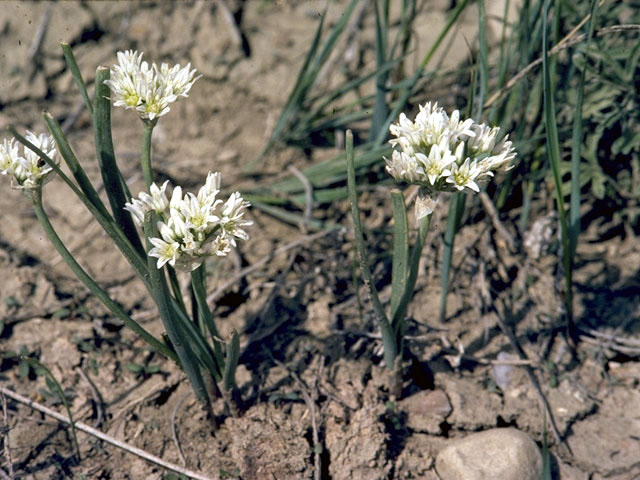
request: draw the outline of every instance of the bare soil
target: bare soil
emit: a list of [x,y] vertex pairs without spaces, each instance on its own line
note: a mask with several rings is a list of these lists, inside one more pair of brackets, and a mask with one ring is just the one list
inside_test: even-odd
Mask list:
[[[242,333],[242,355],[237,377],[243,411],[237,419],[226,415],[221,401],[215,404],[215,427],[202,415],[181,372],[169,361],[153,353],[85,290],[48,244],[26,198],[3,182],[0,208],[0,383],[63,412],[48,393],[45,379],[21,363],[15,354],[32,355],[50,368],[70,397],[75,418],[178,465],[182,448],[187,466],[216,478],[312,478],[317,467],[325,479],[437,478],[433,460],[447,440],[492,427],[516,426],[542,445],[544,424],[540,392],[549,403],[563,445],[547,432],[555,479],[640,479],[640,244],[632,232],[604,217],[588,225],[577,252],[576,315],[582,336],[573,355],[557,321],[562,304],[556,231],[538,254],[522,245],[526,232],[517,231],[516,211],[500,220],[516,240],[512,250],[477,200],[469,203],[468,219],[456,241],[449,305],[445,322],[438,321],[440,290],[439,266],[447,208],[444,198],[424,252],[423,267],[410,312],[402,398],[390,398],[381,357],[381,344],[363,289],[353,284],[354,263],[347,203],[316,209],[313,216],[346,225],[277,255],[222,294],[215,312],[223,338],[235,329]],[[259,176],[247,174],[243,167],[258,156],[300,69],[325,1],[252,1],[226,3],[241,9],[244,44],[236,44],[216,2],[1,3],[0,18],[0,126],[44,130],[40,112],[46,109],[69,127],[68,138],[94,183],[101,186],[89,120],[57,43],[70,42],[90,86],[97,66],[114,64],[116,50],[144,50],[146,59],[194,65],[203,75],[187,99],[178,102],[156,128],[153,147],[157,177],[190,189],[197,188],[210,170],[222,172],[224,189],[248,189],[282,177],[290,165],[302,168],[338,152],[327,148],[305,152],[280,146],[259,163]],[[0,437],[9,439],[15,478],[171,479],[164,470],[95,439],[80,434],[81,462],[74,461],[68,429],[10,400]],[[159,336],[163,330],[156,311],[124,259],[62,182],[56,179],[45,187],[45,207],[57,229],[89,272],[146,328]],[[209,282],[211,292],[234,274],[307,233],[253,209],[253,232],[237,257],[218,262]],[[384,299],[389,297],[390,202],[387,192],[376,190],[361,196],[370,245],[376,245],[374,269]],[[113,109],[113,132],[119,163],[134,193],[144,188],[137,162],[141,130],[139,120],[129,111]],[[425,51],[444,18],[449,2],[437,1],[422,14],[419,51]],[[466,56],[462,33],[473,39],[475,18],[470,13],[457,32],[442,62],[453,67]],[[541,191],[533,209],[533,221],[543,219],[551,209],[551,196]],[[372,15],[366,16],[358,47],[371,58]],[[33,59],[29,52],[44,17],[51,15],[41,49]],[[345,2],[330,3],[328,24],[337,21]],[[500,324],[512,331],[526,359],[524,363]],[[0,467],[8,471],[6,451]]]

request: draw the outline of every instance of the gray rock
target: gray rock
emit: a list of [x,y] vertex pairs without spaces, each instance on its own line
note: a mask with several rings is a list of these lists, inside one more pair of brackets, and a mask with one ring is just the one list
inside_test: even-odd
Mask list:
[[407,412],[407,425],[417,432],[425,432],[435,434],[441,433],[441,424],[452,411],[451,405],[445,393],[441,390],[435,390],[433,391],[421,391],[413,395],[402,400],[399,404],[400,408]]
[[535,443],[524,433],[512,428],[490,430],[472,434],[462,439],[454,440],[437,455],[436,462],[436,469],[442,480],[489,480],[493,479],[508,480],[540,480],[542,472],[542,460],[540,452]]

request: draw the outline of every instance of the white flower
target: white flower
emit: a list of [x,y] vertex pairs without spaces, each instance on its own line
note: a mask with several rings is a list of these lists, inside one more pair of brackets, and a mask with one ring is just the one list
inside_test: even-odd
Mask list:
[[472,119],[461,119],[459,111],[454,111],[450,116],[436,103],[429,102],[420,108],[414,122],[404,114],[400,114],[398,123],[390,125],[390,133],[396,137],[390,140],[390,144],[398,149],[393,151],[391,160],[385,159],[387,164],[386,169],[396,180],[419,185],[432,192],[447,191],[479,191],[479,183],[494,175],[494,172],[507,170],[511,167],[516,154],[511,142],[505,137],[498,141],[500,128],[475,123]]
[[174,102],[180,97],[187,97],[189,91],[195,82],[200,76],[196,77],[196,70],[190,68],[190,64],[183,68],[178,65],[170,67],[165,62],[159,67],[154,63],[150,68],[146,61],[142,61],[143,52],[129,51],[117,53],[118,63],[113,66],[110,79],[104,82],[111,89],[114,106],[122,106],[128,109],[134,109],[143,120],[151,122],[170,111],[170,104]]
[[[0,174],[10,176],[16,181],[18,188],[26,190],[33,190],[39,188],[51,178],[49,174],[54,170],[34,152],[25,146],[23,146],[23,153],[21,157],[15,138],[8,140],[5,139],[0,147]],[[34,132],[28,131],[25,138],[50,158],[55,160],[57,153],[53,137],[45,134],[36,135]]]
[[234,192],[224,205],[221,212],[220,224],[225,234],[229,235],[231,244],[235,246],[235,242],[234,237],[244,240],[248,240],[248,235],[242,228],[253,224],[252,220],[246,220],[242,219],[245,208],[250,206],[249,202],[243,200],[239,192]]
[[159,214],[163,213],[166,209],[168,205],[168,200],[165,191],[169,181],[166,181],[160,188],[154,183],[151,184],[149,193],[145,192],[140,192],[138,199],[133,198],[131,202],[125,203],[124,209],[130,212],[134,221],[138,226],[142,226],[145,214],[152,210]]
[[456,156],[451,153],[445,140],[444,144],[440,145],[433,145],[429,152],[428,157],[419,153],[415,155],[422,164],[430,185],[435,186],[437,181],[441,178],[445,178],[451,174],[450,165],[456,161]]
[[468,157],[462,165],[454,165],[451,174],[447,177],[446,181],[454,186],[458,191],[462,191],[467,188],[475,192],[480,192],[479,187],[476,181],[483,175],[492,175],[492,173],[484,171],[478,164],[476,161],[471,161]]
[[232,194],[226,202],[216,198],[220,190],[220,173],[209,173],[205,183],[196,195],[188,191],[183,197],[182,187],[176,186],[169,201],[166,195],[167,181],[160,188],[152,183],[149,193],[143,191],[137,198],[126,204],[125,209],[131,212],[135,222],[139,225],[143,224],[145,214],[153,209],[159,216],[157,226],[160,237],[149,238],[153,248],[149,251],[149,255],[158,258],[157,267],[162,268],[166,263],[181,271],[192,271],[197,268],[210,256],[226,256],[236,244],[235,238],[248,239],[248,235],[243,228],[252,224],[250,220],[243,219],[244,209],[249,206],[249,202],[245,201],[238,192]]
[[157,213],[161,213],[167,208],[168,204],[168,200],[165,193],[168,183],[168,179],[160,188],[154,183],[151,184],[150,189],[150,193],[143,192],[139,195],[140,201],[144,203],[149,209],[153,210]]
[[410,155],[405,152],[400,152],[394,149],[391,160],[385,159],[387,164],[386,168],[387,172],[393,176],[397,180],[409,183],[418,183],[424,176],[425,172],[420,162],[417,162],[414,156]]
[[153,237],[148,240],[155,246],[148,253],[149,256],[158,257],[157,267],[160,268],[167,263],[174,267],[178,258],[179,250],[179,244],[176,242],[168,242],[159,238]]

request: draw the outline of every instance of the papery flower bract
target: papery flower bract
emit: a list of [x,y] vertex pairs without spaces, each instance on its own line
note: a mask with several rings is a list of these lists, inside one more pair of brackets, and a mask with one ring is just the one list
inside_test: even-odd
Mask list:
[[475,123],[472,119],[461,119],[459,111],[454,111],[450,116],[436,103],[429,102],[420,108],[414,122],[403,113],[399,115],[398,123],[390,125],[390,133],[396,137],[388,142],[397,149],[393,151],[391,160],[385,159],[387,172],[397,180],[418,185],[433,193],[444,191],[464,191],[479,192],[479,182],[493,175],[495,171],[502,171],[510,169],[516,153],[508,137],[498,140],[500,128]]
[[159,68],[154,62],[150,68],[146,61],[142,61],[142,52],[128,50],[124,52],[117,52],[118,64],[115,64],[111,70],[111,78],[105,82],[112,92],[112,99],[115,106],[122,106],[128,109],[134,109],[143,120],[152,122],[170,111],[170,104],[174,102],[180,97],[187,97],[188,93],[195,82],[200,76],[196,77],[196,69],[192,69],[189,63],[185,68],[178,65],[171,67],[164,62]]
[[[8,140],[4,140],[2,145],[0,145],[0,174],[13,177],[17,184],[17,188],[28,190],[33,190],[39,188],[51,179],[50,173],[54,170],[34,152],[25,146],[23,146],[23,154],[21,157],[15,138]],[[45,134],[36,135],[35,132],[27,131],[25,138],[52,160],[56,160],[57,151],[53,137]]]
[[249,206],[249,202],[245,201],[238,192],[233,193],[226,202],[216,198],[219,193],[221,179],[219,173],[209,173],[205,182],[196,195],[188,191],[183,197],[182,187],[176,186],[169,201],[166,195],[167,181],[160,188],[152,183],[149,193],[143,192],[126,204],[125,209],[129,211],[138,225],[142,225],[146,213],[153,210],[159,215],[157,226],[161,238],[149,238],[153,248],[149,251],[149,255],[158,258],[157,267],[162,268],[166,263],[181,271],[191,271],[197,268],[210,256],[226,256],[236,244],[235,238],[245,240],[249,238],[244,228],[253,223],[243,218],[245,208]]

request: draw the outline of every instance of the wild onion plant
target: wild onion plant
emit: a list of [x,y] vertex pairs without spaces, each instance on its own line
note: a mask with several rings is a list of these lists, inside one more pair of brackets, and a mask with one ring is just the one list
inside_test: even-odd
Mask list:
[[441,192],[455,192],[478,193],[482,183],[493,177],[495,172],[509,170],[517,154],[507,136],[501,138],[499,128],[477,123],[470,119],[461,119],[460,114],[456,109],[450,116],[434,102],[420,107],[420,111],[414,120],[409,120],[404,113],[400,114],[399,122],[390,126],[390,133],[395,137],[389,141],[394,148],[390,159],[386,159],[386,170],[396,181],[420,186],[415,205],[415,218],[419,230],[412,250],[409,255],[409,234],[406,205],[402,193],[395,190],[391,193],[393,208],[394,229],[393,236],[392,286],[389,317],[385,312],[371,277],[357,203],[352,133],[347,132],[347,177],[355,234],[355,240],[364,282],[368,289],[374,311],[382,336],[384,348],[384,360],[387,367],[398,371],[402,356],[403,340],[407,310],[412,297],[419,271],[420,258],[433,213],[438,204],[438,198]]
[[[94,98],[91,102],[70,47],[63,43],[64,56],[92,117],[97,156],[111,210],[109,212],[90,181],[55,119],[45,111],[44,118],[50,135],[29,132],[23,137],[12,128],[15,137],[0,144],[0,173],[11,178],[13,186],[22,190],[32,201],[36,215],[52,244],[74,273],[104,304],[111,312],[158,352],[175,361],[185,372],[199,401],[209,410],[212,395],[222,394],[231,408],[234,377],[239,355],[239,338],[236,332],[226,341],[221,338],[206,300],[206,261],[208,257],[225,256],[236,246],[236,239],[248,239],[245,229],[253,223],[243,217],[248,204],[237,192],[225,200],[219,198],[221,179],[220,173],[209,173],[198,193],[183,193],[180,186],[175,186],[169,200],[167,193],[168,181],[159,186],[154,183],[151,159],[151,139],[153,130],[160,118],[169,112],[171,104],[187,94],[199,77],[190,66],[149,65],[137,51],[117,52],[118,63],[111,69],[98,67]],[[80,265],[59,237],[42,205],[43,188],[53,173],[58,174],[89,210],[128,261],[156,303],[169,341],[155,337],[128,315]],[[115,105],[134,110],[143,123],[141,165],[147,189],[133,199],[116,163],[111,134],[110,101]],[[182,295],[177,272],[187,272],[190,276],[192,308],[188,309]],[[58,151],[75,179],[69,178],[61,169],[57,160]]]

